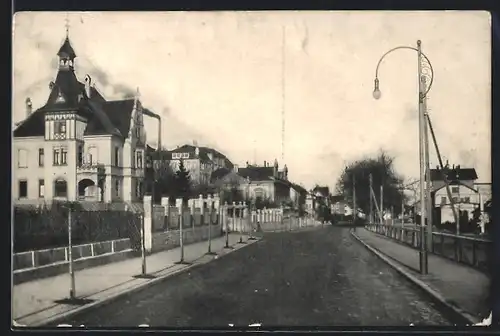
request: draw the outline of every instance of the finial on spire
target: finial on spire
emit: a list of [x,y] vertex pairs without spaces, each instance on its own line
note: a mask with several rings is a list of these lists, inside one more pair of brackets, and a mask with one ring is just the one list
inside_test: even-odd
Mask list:
[[66,13],[65,23],[66,33],[66,38],[69,38],[69,26],[70,28],[68,13]]

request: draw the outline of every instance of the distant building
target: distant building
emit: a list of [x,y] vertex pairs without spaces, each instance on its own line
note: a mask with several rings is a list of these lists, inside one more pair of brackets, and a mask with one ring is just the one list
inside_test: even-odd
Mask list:
[[326,205],[329,209],[331,205],[330,196],[330,192],[329,187],[325,186],[320,186],[316,185],[312,190],[311,192],[314,196],[317,202],[315,202],[316,208],[322,203]]
[[43,106],[33,111],[30,98],[26,98],[25,119],[16,125],[13,133],[12,176],[12,199],[17,203],[40,203],[54,200],[128,201],[134,201],[141,197],[144,173],[146,134],[143,122],[143,108],[138,93],[135,98],[111,101],[106,100],[94,87],[90,76],[86,76],[84,82],[79,82],[74,70],[76,54],[67,36],[58,52],[59,61],[56,79],[49,84],[50,92],[46,102]]
[[202,184],[210,184],[213,172],[219,169],[228,169],[228,171],[232,169],[233,165],[229,159],[223,154],[212,148],[198,146],[196,143],[192,145],[186,144],[170,151],[162,152],[155,159],[157,166],[161,160],[162,161],[168,163],[175,172],[179,169],[180,161],[182,160],[187,171],[189,171],[192,181]]
[[[431,169],[432,195],[433,204],[437,211],[438,220],[442,223],[455,221],[452,210],[450,198],[449,198],[443,176],[446,176],[450,186],[451,196],[456,209],[458,213],[462,214],[466,213],[469,219],[472,219],[473,211],[479,207],[481,202],[484,204],[488,199],[491,199],[491,192],[488,194],[486,186],[478,186],[475,182],[478,177],[474,168],[461,168],[460,165],[450,167],[448,163],[442,171],[438,167],[435,169]],[[420,207],[418,202],[418,214]]]
[[269,200],[276,203],[291,202],[298,203],[300,195],[305,196],[305,188],[293,183],[288,180],[288,169],[286,164],[281,171],[277,160],[275,160],[274,165],[270,166],[268,162],[264,162],[263,166],[252,165],[248,164],[246,167],[240,168],[234,164],[233,169],[220,168],[212,173],[212,182],[218,187],[225,189],[236,186],[242,191],[245,198],[252,199],[260,198]]

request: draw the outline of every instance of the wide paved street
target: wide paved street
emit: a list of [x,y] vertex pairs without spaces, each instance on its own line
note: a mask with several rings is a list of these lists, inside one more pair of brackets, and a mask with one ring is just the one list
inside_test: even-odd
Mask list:
[[160,284],[64,322],[73,325],[126,327],[140,325],[178,327],[208,327],[247,326],[254,323],[261,323],[263,327],[268,326],[402,325],[448,325],[452,324],[414,287],[351,237],[348,228],[326,226],[326,228],[303,232],[269,233],[261,241],[210,263],[169,279]]

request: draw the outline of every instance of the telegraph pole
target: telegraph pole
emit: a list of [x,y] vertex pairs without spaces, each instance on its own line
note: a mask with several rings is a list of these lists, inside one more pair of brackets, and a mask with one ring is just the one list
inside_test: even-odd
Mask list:
[[[432,251],[433,239],[433,235],[432,230],[433,226],[432,221],[433,207],[431,195],[431,183],[430,168],[429,155],[430,157],[429,148],[429,143],[428,126],[427,119],[428,115],[427,106],[427,97],[423,97],[422,107],[425,116],[424,121],[424,146],[425,162],[426,184],[426,192],[427,222],[427,248],[428,252]],[[422,85],[424,90],[426,90],[426,77],[422,75]]]
[[373,188],[372,190],[373,182],[372,174],[370,172],[369,179],[370,194],[369,201],[370,199],[369,206],[369,218],[370,224],[373,224],[373,203],[372,196]]
[[355,228],[356,226],[357,213],[356,202],[356,178],[354,174],[353,176],[353,224]]
[[380,189],[380,220],[382,225],[384,222],[383,213],[384,209],[383,204],[383,184],[381,184]]

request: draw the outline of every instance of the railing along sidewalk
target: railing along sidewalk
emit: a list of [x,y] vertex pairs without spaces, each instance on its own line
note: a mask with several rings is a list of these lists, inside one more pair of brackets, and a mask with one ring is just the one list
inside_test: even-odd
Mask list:
[[[489,249],[492,243],[489,239],[452,234],[440,232],[433,232],[432,237],[431,249],[429,252],[459,263],[465,264],[481,271],[488,271],[488,267]],[[410,227],[399,224],[390,225],[384,224],[368,224],[364,226],[370,231],[379,234],[397,241],[415,249],[420,249],[422,241],[420,227],[414,225]],[[427,244],[427,233],[424,238],[424,243]]]

